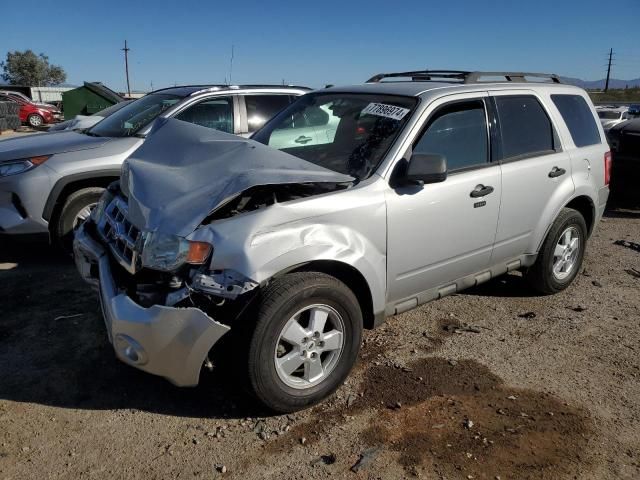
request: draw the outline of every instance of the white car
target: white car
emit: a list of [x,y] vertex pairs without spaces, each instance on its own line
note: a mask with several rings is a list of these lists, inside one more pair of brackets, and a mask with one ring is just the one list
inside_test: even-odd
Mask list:
[[630,118],[629,111],[629,107],[606,107],[602,108],[598,108],[597,111],[600,121],[604,130],[607,131],[612,127]]
[[340,119],[329,107],[324,105],[317,107],[312,107],[294,114],[284,123],[282,127],[273,131],[271,136],[269,145],[274,148],[279,149],[303,146],[320,145],[333,142],[334,138]]

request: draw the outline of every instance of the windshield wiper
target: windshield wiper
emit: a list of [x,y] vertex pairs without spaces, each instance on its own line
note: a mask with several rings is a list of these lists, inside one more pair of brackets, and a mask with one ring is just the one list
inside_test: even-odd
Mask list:
[[84,129],[83,133],[89,136],[96,137],[101,137],[101,135],[99,135],[90,131],[89,129],[85,130]]

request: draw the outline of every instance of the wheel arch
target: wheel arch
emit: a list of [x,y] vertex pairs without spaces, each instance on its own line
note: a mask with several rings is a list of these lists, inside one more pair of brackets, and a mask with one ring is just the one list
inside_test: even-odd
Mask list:
[[304,271],[320,272],[334,277],[342,282],[353,291],[360,305],[363,317],[363,326],[367,329],[372,329],[379,325],[381,321],[374,313],[372,292],[366,279],[362,273],[356,268],[346,263],[334,260],[316,260],[307,262],[278,273],[274,277],[280,276],[288,273]]
[[50,232],[52,227],[56,222],[66,198],[74,192],[83,188],[96,187],[105,188],[114,181],[118,180],[120,172],[119,170],[103,170],[105,171],[83,173],[71,175],[63,178],[57,181],[51,191],[47,199],[43,212],[43,217],[49,224]]
[[596,213],[594,202],[590,196],[582,194],[571,198],[563,204],[555,213],[551,220],[546,227],[543,234],[536,243],[535,253],[537,254],[542,246],[548,234],[554,223],[564,208],[570,208],[579,212],[583,217],[587,226],[587,236],[588,238],[591,234],[595,225]]
[[593,200],[588,195],[580,195],[573,198],[563,207],[566,208],[570,208],[576,210],[581,213],[586,223],[588,236],[590,236],[594,228],[596,212],[595,206]]

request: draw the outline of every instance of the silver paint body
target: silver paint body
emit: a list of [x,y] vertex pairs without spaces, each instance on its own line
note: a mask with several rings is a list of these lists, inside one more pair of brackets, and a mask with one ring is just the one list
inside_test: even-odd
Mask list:
[[[507,271],[529,266],[533,263],[548,230],[563,207],[576,197],[586,197],[593,208],[594,225],[602,217],[609,190],[604,184],[604,155],[608,147],[594,108],[583,90],[567,85],[515,83],[457,85],[414,82],[392,82],[326,89],[330,92],[391,94],[418,96],[420,101],[409,121],[374,174],[351,188],[282,203],[199,226],[185,238],[209,242],[215,246],[209,269],[233,272],[262,286],[273,277],[310,262],[323,261],[345,264],[359,272],[366,282],[371,296],[376,324],[391,315],[488,280]],[[498,163],[468,171],[454,172],[442,183],[391,188],[390,177],[396,163],[405,158],[434,110],[448,102],[510,94],[533,95],[539,99],[553,123],[561,144],[560,150],[548,155]],[[577,149],[560,114],[549,97],[556,93],[581,95],[590,106],[601,136],[601,144]],[[483,198],[470,198],[469,193],[479,184],[494,186],[494,192]],[[211,203],[191,203],[194,212],[202,218],[208,216]],[[552,179],[547,175],[553,167],[565,168],[568,174]],[[137,221],[143,223],[154,217],[157,212],[148,209],[149,216],[139,215]],[[487,202],[483,208],[473,208],[480,199]],[[171,372],[159,373],[173,380]],[[154,341],[149,336],[140,342]],[[134,315],[129,321],[138,322]]]

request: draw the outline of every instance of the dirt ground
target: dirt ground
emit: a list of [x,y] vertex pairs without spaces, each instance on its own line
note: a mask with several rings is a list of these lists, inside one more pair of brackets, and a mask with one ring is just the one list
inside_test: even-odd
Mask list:
[[41,133],[47,130],[41,129],[37,130],[26,126],[22,126],[16,131],[11,130],[7,130],[0,132],[0,140],[4,140],[9,138],[22,136],[37,133]]
[[175,478],[302,479],[338,478],[517,479],[530,478],[631,479],[640,477],[640,208],[610,210],[590,241],[582,272],[569,290],[551,297],[535,297],[516,273],[393,318],[376,331],[366,333],[359,363],[346,384],[329,401],[308,411],[286,416],[266,416],[230,382],[208,373],[197,389],[181,389],[116,361],[107,340],[95,295],[80,281],[70,260],[37,243],[1,244],[0,253],[0,479],[99,478],[153,479]]

